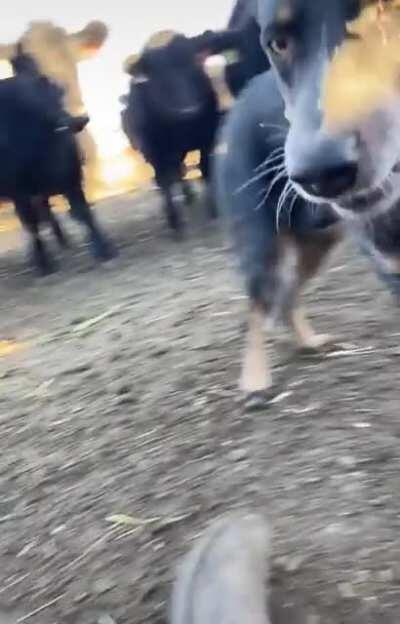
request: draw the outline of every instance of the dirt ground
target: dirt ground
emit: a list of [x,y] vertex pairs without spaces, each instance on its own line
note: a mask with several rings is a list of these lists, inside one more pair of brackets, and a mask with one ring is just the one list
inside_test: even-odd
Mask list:
[[28,271],[21,233],[3,225],[0,237],[0,342],[0,371],[0,623],[81,624],[160,624],[164,621],[176,561],[211,520],[227,510],[242,508],[260,511],[270,518],[274,532],[273,581],[273,624],[398,624],[400,613],[400,414],[399,406],[400,356],[398,312],[366,264],[349,246],[340,249],[330,267],[307,296],[310,312],[318,329],[336,334],[342,345],[323,357],[302,357],[279,331],[274,348],[275,395],[272,403],[260,411],[245,413],[237,389],[245,303],[226,241],[216,225],[206,225],[201,214],[190,213],[188,239],[176,245],[165,231],[157,197],[151,193],[110,201],[98,208],[101,219],[120,247],[121,257],[112,268],[95,268],[74,224],[66,223],[75,240],[74,250],[60,254],[60,273],[41,281]]

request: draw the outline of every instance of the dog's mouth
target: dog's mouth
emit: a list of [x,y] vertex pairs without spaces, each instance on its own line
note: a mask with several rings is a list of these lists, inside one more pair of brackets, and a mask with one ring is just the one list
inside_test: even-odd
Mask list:
[[400,174],[400,161],[397,161],[392,168],[387,176],[382,181],[379,185],[374,186],[348,194],[338,199],[334,202],[339,208],[353,212],[362,213],[370,210],[379,205],[385,200],[385,204],[395,193],[396,189],[393,178],[395,174]]

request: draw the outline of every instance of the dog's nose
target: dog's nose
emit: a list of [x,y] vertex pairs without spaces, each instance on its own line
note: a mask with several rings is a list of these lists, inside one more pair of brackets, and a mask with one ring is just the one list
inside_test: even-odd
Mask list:
[[304,168],[299,170],[291,176],[292,180],[300,185],[308,194],[328,199],[333,199],[344,194],[352,188],[355,184],[357,176],[357,164],[352,161],[334,165],[324,166],[316,166]]
[[303,190],[312,196],[328,200],[337,198],[354,189],[357,179],[359,155],[359,139],[354,133],[344,134],[334,134],[330,135],[321,131],[300,131],[297,126],[289,131],[286,147],[286,163],[289,176],[292,181],[300,185]]

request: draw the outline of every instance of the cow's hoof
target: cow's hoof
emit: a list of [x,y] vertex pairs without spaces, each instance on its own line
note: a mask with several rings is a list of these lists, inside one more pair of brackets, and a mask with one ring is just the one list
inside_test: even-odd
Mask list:
[[38,275],[42,277],[55,273],[58,269],[58,265],[51,255],[47,251],[46,247],[41,240],[35,242],[31,257],[33,263],[36,268]]
[[70,241],[68,239],[64,238],[62,240],[60,239],[57,241],[60,248],[67,251],[72,249],[72,245]]
[[216,202],[212,199],[208,199],[207,204],[207,210],[208,218],[213,221],[218,219],[219,216]]
[[70,239],[64,233],[60,232],[55,234],[55,235],[58,245],[61,249],[68,250],[72,248],[72,244]]
[[181,231],[174,231],[173,234],[173,240],[178,243],[180,243],[184,241],[185,237],[184,232],[180,230]]
[[172,237],[175,242],[182,242],[185,238],[185,229],[182,224],[177,227],[174,227],[170,228],[171,233]]
[[195,203],[196,199],[196,195],[191,186],[189,184],[184,186],[183,191],[185,202],[188,206],[192,206]]
[[115,246],[108,241],[104,239],[100,240],[96,239],[91,241],[91,247],[93,255],[98,261],[105,262],[110,261],[118,257],[118,251]]
[[36,262],[37,269],[37,273],[40,278],[43,278],[55,274],[59,268],[58,263],[48,258],[46,260],[42,259]]

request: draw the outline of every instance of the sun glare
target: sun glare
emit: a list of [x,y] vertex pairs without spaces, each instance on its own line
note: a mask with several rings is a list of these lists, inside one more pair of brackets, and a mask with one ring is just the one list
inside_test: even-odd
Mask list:
[[7,61],[0,61],[0,79],[4,79],[12,76],[12,71],[10,63]]
[[0,358],[8,356],[18,352],[24,349],[26,347],[23,344],[12,340],[0,340]]
[[121,156],[103,160],[101,168],[104,181],[107,185],[111,185],[116,183],[120,180],[132,177],[132,170],[135,164],[122,154],[120,155]]

